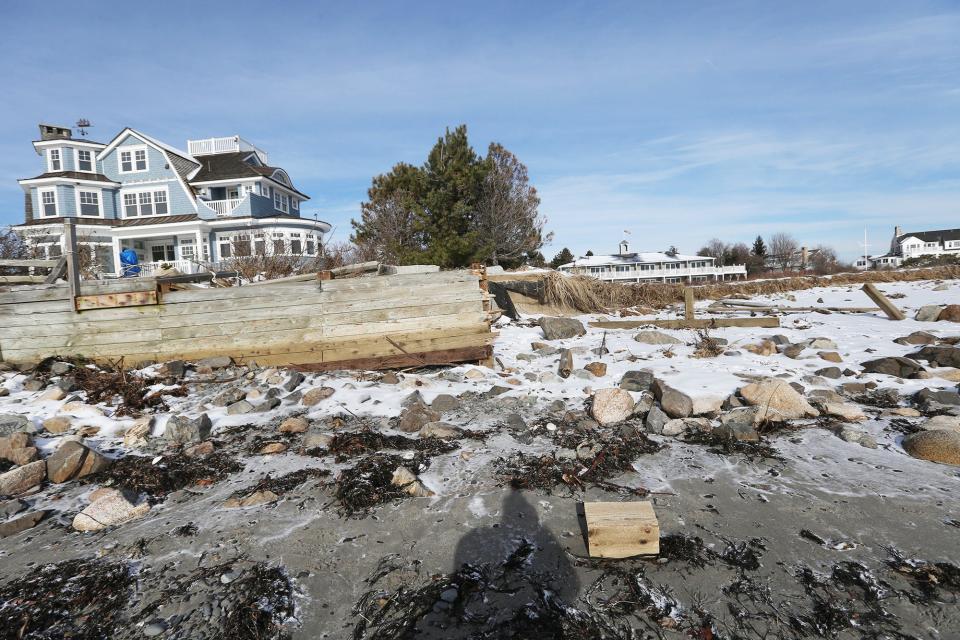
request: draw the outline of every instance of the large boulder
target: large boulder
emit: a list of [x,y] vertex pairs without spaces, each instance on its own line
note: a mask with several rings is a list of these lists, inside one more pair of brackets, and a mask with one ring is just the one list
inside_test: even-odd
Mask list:
[[0,495],[16,495],[24,492],[42,483],[46,475],[46,462],[43,460],[39,460],[10,470],[0,475]]
[[176,444],[186,444],[204,441],[208,438],[213,424],[207,414],[204,413],[194,419],[183,415],[175,415],[170,417],[167,422],[164,434],[166,439]]
[[925,346],[918,351],[908,355],[912,359],[927,361],[929,363],[936,363],[941,366],[960,368],[960,348],[952,346]]
[[902,378],[910,378],[925,370],[918,362],[909,358],[901,357],[885,357],[861,363],[865,373],[875,373],[889,375]]
[[658,330],[642,330],[633,337],[635,341],[642,344],[655,345],[680,345],[685,343],[681,340]]
[[51,482],[60,483],[87,476],[107,468],[111,461],[104,456],[76,441],[65,441],[47,460],[47,477]]
[[921,425],[921,430],[952,431],[950,432],[960,433],[960,416],[939,415],[931,418]]
[[581,322],[573,318],[555,317],[544,316],[540,318],[539,323],[546,340],[555,340],[571,338],[585,335],[586,330]]
[[938,339],[935,335],[925,331],[916,331],[906,336],[895,339],[894,342],[903,345],[909,345],[918,346],[934,344],[936,343]]
[[662,409],[666,414],[672,418],[682,418],[687,417],[693,414],[694,406],[692,398],[686,394],[671,387],[661,380],[655,379],[653,388],[654,394],[660,404]]
[[932,322],[937,320],[940,314],[942,307],[939,305],[927,305],[920,307],[915,315],[915,320],[925,322]]
[[594,394],[591,409],[591,415],[600,425],[607,425],[621,422],[631,417],[634,411],[635,401],[629,392],[619,388],[598,389]]
[[767,378],[758,382],[747,385],[739,390],[739,394],[749,405],[759,407],[757,420],[761,422],[771,419],[787,420],[818,416],[819,412],[799,393],[786,381],[775,378]]
[[649,390],[653,386],[654,380],[654,375],[651,371],[645,370],[632,370],[624,373],[619,384],[619,388],[629,391],[640,392]]
[[136,505],[128,500],[124,495],[118,491],[107,493],[89,505],[75,517],[72,524],[73,528],[79,531],[98,531],[110,526],[121,524],[143,516],[151,509],[149,503]]
[[904,438],[903,447],[913,457],[940,463],[955,465],[960,465],[960,433],[942,430],[928,430],[912,434]]
[[940,312],[937,318],[938,321],[960,322],[960,304],[950,304],[943,308]]

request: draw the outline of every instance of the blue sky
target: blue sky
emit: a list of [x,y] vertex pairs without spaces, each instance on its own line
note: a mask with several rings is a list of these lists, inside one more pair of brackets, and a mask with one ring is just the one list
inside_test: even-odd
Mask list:
[[92,138],[103,142],[128,125],[182,148],[187,138],[239,134],[266,149],[312,199],[304,211],[336,224],[334,239],[345,240],[372,178],[400,160],[419,164],[444,127],[466,123],[478,152],[495,139],[527,163],[555,241],[543,250],[548,257],[566,245],[576,252],[612,252],[627,229],[636,249],[694,251],[713,235],[734,242],[786,230],[808,245],[830,244],[849,259],[859,252],[865,226],[875,250],[883,250],[895,224],[911,228],[960,228],[960,2],[551,2],[414,3],[166,2],[7,3],[0,42],[4,96],[0,103],[0,225],[22,222],[22,193],[15,179],[40,174],[42,165],[30,146],[38,121],[71,124],[82,116],[93,121]]

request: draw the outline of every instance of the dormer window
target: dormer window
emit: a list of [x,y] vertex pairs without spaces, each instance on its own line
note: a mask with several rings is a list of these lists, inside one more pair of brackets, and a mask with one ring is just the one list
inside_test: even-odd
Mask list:
[[136,148],[125,148],[119,152],[119,173],[125,173],[148,171],[147,151],[145,147],[138,147]]
[[48,153],[48,157],[49,171],[53,172],[62,170],[61,149],[50,149]]
[[89,172],[93,172],[93,165],[92,152],[88,150],[77,150],[77,165],[78,171]]

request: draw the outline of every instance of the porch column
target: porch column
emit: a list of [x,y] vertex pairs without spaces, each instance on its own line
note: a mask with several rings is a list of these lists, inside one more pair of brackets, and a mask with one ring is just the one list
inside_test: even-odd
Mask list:
[[[203,249],[204,245],[203,240],[203,234],[199,228],[195,233],[196,251],[195,257],[194,259],[198,262],[203,262]],[[197,266],[192,264],[191,271],[198,270]]]
[[122,277],[123,273],[123,266],[120,259],[121,247],[121,241],[119,237],[113,236],[111,240],[112,246],[113,258],[117,277]]

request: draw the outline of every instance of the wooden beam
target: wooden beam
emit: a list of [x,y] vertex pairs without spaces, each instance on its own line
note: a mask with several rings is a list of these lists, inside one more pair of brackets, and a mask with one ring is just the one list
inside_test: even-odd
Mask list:
[[93,309],[154,305],[158,304],[158,295],[156,290],[148,291],[121,293],[77,296],[75,300],[75,307],[77,311]]
[[659,524],[651,503],[647,501],[637,502],[590,502],[583,505],[587,528],[588,553],[591,557],[612,558],[624,558],[641,555],[657,555],[659,551]]
[[67,266],[65,257],[60,257],[56,262],[45,279],[44,280],[44,284],[52,284],[65,275]]
[[705,329],[739,327],[776,328],[781,325],[778,317],[752,317],[750,318],[722,318],[683,320],[664,320],[654,319],[622,321],[596,321],[588,323],[592,327],[606,329],[635,329],[650,326],[672,329]]
[[863,285],[862,289],[878,306],[891,320],[906,320],[905,314],[898,308],[871,283],[867,283]]
[[685,287],[684,292],[685,320],[694,320],[695,316],[694,313],[695,291],[692,287]]
[[65,257],[67,261],[67,281],[69,286],[71,299],[75,301],[80,294],[80,281],[79,262],[77,253],[78,249],[75,220],[67,217],[64,222],[64,231],[66,248],[65,251]]
[[52,268],[57,264],[57,260],[37,259],[0,259],[0,267],[27,267]]
[[362,370],[377,370],[417,366],[450,364],[483,360],[492,357],[492,345],[483,345],[416,353],[409,353],[397,355],[326,362],[290,365],[290,368],[303,371]]
[[16,275],[9,276],[0,276],[0,284],[36,284],[43,283],[47,277],[43,276]]

